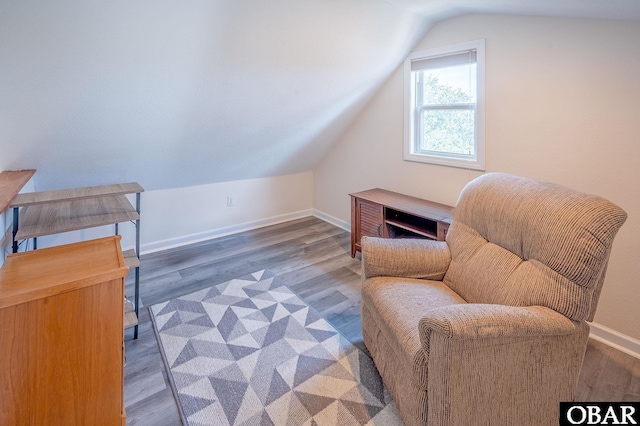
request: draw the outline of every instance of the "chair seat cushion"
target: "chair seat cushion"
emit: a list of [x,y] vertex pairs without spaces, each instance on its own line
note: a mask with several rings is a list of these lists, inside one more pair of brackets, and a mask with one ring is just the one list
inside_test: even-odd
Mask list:
[[381,332],[390,349],[394,350],[397,358],[405,371],[412,371],[412,380],[414,385],[420,389],[427,389],[427,356],[421,345],[418,329],[419,320],[431,309],[454,304],[465,304],[465,300],[439,281],[391,277],[375,277],[366,280],[363,284],[362,293],[362,303],[371,316],[367,315],[367,321],[375,321],[375,324],[363,324],[364,329],[376,328]]

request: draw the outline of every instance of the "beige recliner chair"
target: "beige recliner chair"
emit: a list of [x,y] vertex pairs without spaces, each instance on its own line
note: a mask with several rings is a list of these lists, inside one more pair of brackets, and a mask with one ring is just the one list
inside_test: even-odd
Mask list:
[[483,175],[469,183],[461,193],[446,241],[362,238],[362,318],[364,342],[407,425],[558,425],[559,402],[573,400],[590,330],[586,322],[593,319],[604,278],[614,236],[626,219],[626,212],[607,200],[555,185],[509,175],[496,173]]

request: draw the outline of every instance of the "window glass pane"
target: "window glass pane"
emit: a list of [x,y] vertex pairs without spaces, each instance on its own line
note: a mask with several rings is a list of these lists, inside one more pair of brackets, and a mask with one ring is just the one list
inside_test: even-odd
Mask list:
[[445,104],[472,103],[476,103],[476,63],[419,71],[423,74],[423,100],[424,104]]
[[485,44],[485,40],[477,40],[448,46],[443,46],[411,53],[404,61],[405,113],[403,158],[408,161],[413,161],[478,170],[485,170],[485,143],[484,134],[485,106],[484,102]]
[[421,116],[421,136],[418,149],[420,151],[432,151],[470,156],[475,156],[474,123],[475,111],[467,109],[449,109],[445,110],[423,110]]

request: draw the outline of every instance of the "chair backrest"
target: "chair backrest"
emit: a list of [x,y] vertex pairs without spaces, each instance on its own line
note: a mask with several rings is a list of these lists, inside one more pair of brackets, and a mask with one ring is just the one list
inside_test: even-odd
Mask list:
[[602,197],[586,194],[557,185],[501,173],[488,173],[474,180],[465,186],[459,198],[447,239],[452,258],[450,267],[444,278],[445,283],[470,303],[491,303],[518,306],[546,306],[576,321],[593,320],[604,278],[613,240],[628,215],[620,208]]

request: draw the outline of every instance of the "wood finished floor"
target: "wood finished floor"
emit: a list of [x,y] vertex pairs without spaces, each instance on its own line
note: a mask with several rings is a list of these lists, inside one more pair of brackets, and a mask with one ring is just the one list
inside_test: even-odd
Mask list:
[[[125,399],[128,425],[176,426],[180,424],[177,407],[169,385],[147,309],[151,305],[263,269],[271,270],[355,344],[363,348],[360,327],[360,260],[350,258],[350,234],[317,218],[311,217],[142,256],[140,276],[141,308],[138,340],[132,340],[130,329],[126,334]],[[640,360],[590,339],[579,384],[577,401],[640,401]],[[131,294],[129,280],[126,291]]]

